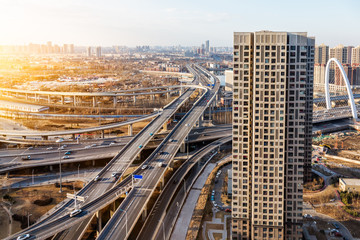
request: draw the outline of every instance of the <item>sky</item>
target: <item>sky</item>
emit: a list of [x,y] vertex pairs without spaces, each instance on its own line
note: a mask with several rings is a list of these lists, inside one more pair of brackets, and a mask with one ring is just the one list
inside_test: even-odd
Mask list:
[[0,45],[19,45],[31,43],[45,43],[49,41],[58,44],[71,43],[84,46],[108,46],[119,45],[134,46],[138,45],[163,46],[199,46],[206,40],[210,40],[210,46],[232,46],[233,32],[251,32],[263,30],[280,31],[308,32],[308,36],[315,36],[317,44],[324,43],[332,47],[338,44],[360,46],[360,32],[359,28],[360,16],[360,1],[354,0],[238,0],[126,0],[0,0]]

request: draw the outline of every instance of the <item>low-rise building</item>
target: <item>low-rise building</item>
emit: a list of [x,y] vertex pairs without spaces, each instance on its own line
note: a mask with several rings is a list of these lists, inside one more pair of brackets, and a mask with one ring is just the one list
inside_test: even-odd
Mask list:
[[341,191],[354,192],[360,192],[360,179],[342,178],[340,178],[339,181],[339,187]]

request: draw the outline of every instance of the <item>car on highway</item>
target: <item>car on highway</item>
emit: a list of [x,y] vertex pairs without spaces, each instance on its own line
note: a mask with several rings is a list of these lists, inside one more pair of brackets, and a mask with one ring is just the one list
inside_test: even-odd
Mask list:
[[64,154],[67,155],[71,155],[71,151],[68,151]]
[[148,134],[151,136],[153,136],[153,133]]
[[63,155],[62,159],[69,159],[71,157],[68,155],[64,156]]
[[27,150],[33,150],[35,148],[33,147],[28,147]]
[[144,145],[139,145],[139,148],[142,148],[143,146]]
[[173,122],[176,123],[179,121],[176,119],[174,119]]
[[98,146],[96,145],[98,144],[92,144],[89,146],[94,147]]
[[143,170],[148,168],[148,164],[147,166],[146,164],[142,166],[141,169]]
[[98,174],[94,179],[94,181],[99,181],[100,180],[100,176]]
[[87,149],[90,149],[91,147],[92,146],[88,145],[83,148]]
[[160,155],[166,155],[168,153],[163,151],[158,154]]
[[83,211],[80,209],[76,209],[71,212],[70,213],[70,217],[76,216],[77,215]]
[[47,150],[53,150],[53,147],[49,147],[47,148],[45,149]]
[[111,176],[111,177],[116,178],[118,177],[118,173],[117,172],[113,172]]
[[24,240],[30,238],[30,234],[25,234],[20,236],[19,236],[15,239],[18,240]]
[[29,155],[27,156],[22,156],[21,159],[24,160],[30,160],[31,158],[31,156]]
[[112,142],[108,145],[115,145],[117,143],[113,141],[114,142]]
[[62,147],[58,148],[58,150],[64,150],[66,148],[64,146],[60,146]]
[[172,137],[171,139],[170,137],[169,142],[174,142],[175,141]]
[[332,225],[336,228],[334,229],[339,229],[340,228],[338,224],[336,223],[332,223]]

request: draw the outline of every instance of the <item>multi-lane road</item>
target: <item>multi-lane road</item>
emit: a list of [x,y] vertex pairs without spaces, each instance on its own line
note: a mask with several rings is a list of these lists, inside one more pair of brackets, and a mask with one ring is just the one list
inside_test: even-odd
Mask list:
[[[109,163],[98,175],[99,177],[99,181],[92,181],[85,186],[78,194],[84,196],[88,199],[84,204],[85,207],[88,202],[88,206],[93,210],[95,204],[95,208],[107,203],[106,201],[112,200],[112,198],[108,199],[104,197],[99,200],[98,196],[104,196],[107,189],[111,188],[114,184],[112,173],[117,173],[120,177],[144,147],[153,137],[155,133],[159,131],[163,124],[167,122],[183,103],[189,99],[189,98],[195,90],[195,88],[191,88],[184,93],[177,99],[170,104],[149,124],[126,145]],[[53,222],[57,222],[58,219],[69,218],[68,211],[73,205],[73,200],[70,200],[60,208],[52,213],[49,217],[43,219],[29,228],[23,231],[22,233],[28,233],[32,235],[36,235],[37,238],[45,238],[70,227],[66,221],[60,221],[64,224],[57,224],[55,228],[53,228]],[[111,197],[114,192],[113,192],[106,195]],[[70,229],[69,233],[77,230],[75,229]],[[72,218],[69,222],[72,222],[76,219]],[[86,213],[84,210],[83,214]]]
[[[211,89],[198,100],[189,111],[172,131],[149,157],[145,162],[148,167],[143,171],[142,176],[143,179],[130,192],[101,232],[98,239],[125,239],[128,237],[140,216],[145,209],[152,194],[158,184],[164,176],[165,168],[158,165],[158,163],[163,163],[163,165],[168,165],[173,159],[180,147],[181,143],[185,140],[191,129],[196,123],[214,99],[219,90],[220,84],[219,80],[213,76],[210,77],[216,82]],[[203,76],[203,70],[198,69],[191,69],[195,75],[206,84],[208,76]]]

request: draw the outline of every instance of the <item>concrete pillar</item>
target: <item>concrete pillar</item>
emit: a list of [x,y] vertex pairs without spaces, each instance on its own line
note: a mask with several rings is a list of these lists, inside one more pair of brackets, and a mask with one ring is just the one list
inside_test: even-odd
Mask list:
[[116,108],[117,101],[117,97],[115,95],[113,98],[113,107]]
[[142,213],[142,220],[145,221],[147,217],[147,209],[145,205],[143,212]]
[[96,107],[96,97],[91,98],[93,99],[93,107]]
[[53,171],[53,166],[51,164],[49,167],[50,171]]
[[170,89],[168,87],[167,91],[168,91],[166,94],[167,99],[170,98],[170,91],[169,93]]
[[163,130],[166,131],[168,130],[167,125],[168,125],[166,121],[163,125]]
[[101,132],[101,138],[104,139],[105,137],[105,133],[103,129]]
[[181,153],[185,153],[186,151],[186,146],[185,142],[183,142],[180,147],[180,151]]
[[48,95],[48,102],[50,105],[51,101],[51,97],[52,96]]
[[155,98],[155,93],[154,95],[150,95],[152,102]]
[[162,191],[164,187],[165,184],[164,177],[163,175],[160,180],[160,184],[159,182],[160,187],[160,191]]
[[97,225],[97,230],[98,236],[102,230],[102,213],[103,212],[99,211],[97,213],[96,211]]
[[48,136],[41,136],[42,140],[48,140]]
[[35,92],[34,100],[35,98],[35,102],[37,102],[37,94]]
[[61,95],[61,104],[64,105],[64,97],[65,96]]
[[72,139],[75,140],[75,134],[72,134]]
[[116,210],[116,205],[115,201],[111,204],[110,205],[110,218],[113,216]]
[[95,160],[92,160],[92,165],[95,166]]
[[5,179],[8,179],[9,177],[10,172],[8,170],[5,175]]
[[76,106],[76,96],[74,94],[73,99],[73,105]]
[[28,93],[26,93],[25,95],[27,102],[28,100]]
[[133,136],[133,125],[131,124],[129,125],[128,126],[128,134],[129,136]]
[[22,136],[22,139],[26,139],[26,136]]
[[136,103],[136,95],[134,95],[133,98],[133,102]]

